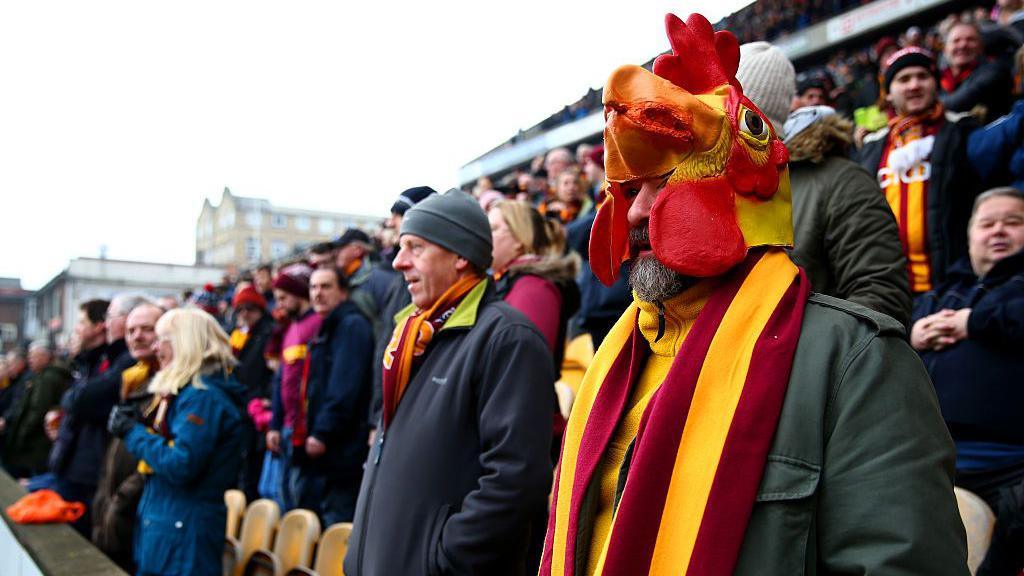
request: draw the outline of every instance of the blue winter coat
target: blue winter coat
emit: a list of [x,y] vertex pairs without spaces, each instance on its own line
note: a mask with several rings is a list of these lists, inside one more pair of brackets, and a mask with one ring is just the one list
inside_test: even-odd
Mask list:
[[232,375],[212,374],[201,377],[202,388],[190,384],[181,389],[169,406],[166,417],[172,442],[136,423],[125,438],[126,450],[152,467],[153,474],[148,477],[138,509],[134,540],[135,559],[139,574],[151,574],[191,576],[220,574],[226,519],[224,492],[236,485],[242,455],[241,405],[246,390]]
[[367,456],[369,427],[365,417],[369,407],[374,344],[373,333],[369,322],[350,300],[339,305],[325,317],[318,334],[310,343],[310,364],[307,394],[307,429],[309,434],[326,444],[327,452],[319,459],[307,459],[303,451],[295,456],[297,462],[314,470],[320,470],[330,478],[358,482]]
[[1024,100],[1018,100],[1013,106],[1010,113],[975,131],[969,137],[969,154],[972,165],[986,187],[1005,185],[1011,185],[1024,191]]

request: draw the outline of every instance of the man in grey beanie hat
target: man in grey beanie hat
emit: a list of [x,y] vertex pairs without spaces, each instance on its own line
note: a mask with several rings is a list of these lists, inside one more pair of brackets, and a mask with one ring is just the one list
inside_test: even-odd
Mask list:
[[466,259],[482,272],[491,265],[492,240],[488,218],[474,198],[461,190],[452,189],[444,194],[431,195],[405,212],[400,231],[400,236],[412,234],[434,243]]
[[373,446],[365,467],[344,572],[353,576],[404,574],[523,574],[525,565],[536,571],[540,547],[530,548],[531,537],[544,533],[550,483],[554,369],[546,341],[529,319],[499,298],[486,271],[491,264],[492,238],[488,219],[476,201],[463,191],[453,190],[429,197],[405,211],[393,266],[403,277],[413,303],[395,316],[393,337],[383,353],[381,387],[382,405]]

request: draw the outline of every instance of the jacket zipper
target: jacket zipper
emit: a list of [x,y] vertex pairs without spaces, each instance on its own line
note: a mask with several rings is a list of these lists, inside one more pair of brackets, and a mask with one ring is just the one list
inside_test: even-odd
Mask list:
[[363,536],[360,540],[357,561],[357,573],[363,574],[363,561],[366,543],[366,537],[368,533],[368,525],[373,499],[373,494],[375,489],[377,469],[381,458],[386,431],[381,420],[380,425],[381,432],[374,446],[375,454],[373,460],[373,476],[372,480],[367,488],[366,499],[366,505],[363,511],[362,525]]
[[666,329],[666,322],[665,307],[662,301],[657,301],[658,313],[658,328],[657,335],[654,342],[658,342],[664,336]]

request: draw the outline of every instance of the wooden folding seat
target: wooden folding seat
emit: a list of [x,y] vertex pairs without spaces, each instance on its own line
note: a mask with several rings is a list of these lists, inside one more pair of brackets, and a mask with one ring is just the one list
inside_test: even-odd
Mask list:
[[959,487],[954,487],[954,491],[961,518],[966,531],[968,550],[968,566],[972,575],[976,574],[979,567],[985,556],[990,545],[996,518],[993,512],[983,499],[971,492]]
[[234,576],[241,576],[253,553],[258,550],[269,550],[274,542],[274,536],[280,513],[277,503],[268,499],[259,499],[249,505],[242,520],[240,534],[237,544],[237,561],[234,572]]
[[243,576],[282,576],[297,567],[311,567],[314,548],[320,536],[320,525],[317,516],[309,510],[296,509],[290,511],[281,519],[272,551],[266,548],[255,550],[247,563]]
[[226,537],[237,539],[239,535],[239,530],[245,510],[247,504],[245,494],[241,491],[236,489],[226,490],[224,497],[227,510]]
[[352,523],[339,523],[333,525],[326,530],[320,540],[314,567],[318,576],[344,576],[342,564],[346,554],[348,543],[352,530]]

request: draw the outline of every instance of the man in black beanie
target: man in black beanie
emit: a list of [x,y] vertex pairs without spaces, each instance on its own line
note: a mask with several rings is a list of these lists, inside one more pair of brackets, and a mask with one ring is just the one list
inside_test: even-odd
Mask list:
[[349,576],[439,574],[521,574],[536,560],[525,558],[531,532],[545,527],[531,524],[546,506],[551,477],[549,453],[552,411],[550,382],[555,380],[545,339],[530,321],[497,297],[486,271],[491,263],[492,243],[488,219],[472,196],[455,189],[445,194],[431,196],[405,212],[394,266],[403,276],[413,303],[396,316],[397,325],[383,358],[383,407],[376,440],[367,461],[344,569]]
[[934,288],[945,278],[947,268],[965,254],[967,225],[973,201],[979,190],[968,156],[968,134],[978,126],[970,117],[946,111],[938,98],[938,71],[933,54],[922,48],[910,46],[893,53],[883,65],[885,98],[892,107],[892,118],[885,128],[865,136],[858,162],[870,173],[876,174],[879,185],[895,215],[907,263],[911,292],[916,296]]
[[[368,418],[370,430],[370,443],[372,445],[380,415],[382,400],[381,392],[382,370],[381,359],[388,344],[395,326],[394,318],[396,314],[412,303],[403,276],[391,267],[398,250],[398,245],[384,249],[382,256],[385,265],[379,267],[391,273],[387,285],[383,292],[383,298],[379,316],[376,322],[374,356],[372,379],[372,393]],[[400,230],[404,215],[409,209],[425,199],[438,193],[430,186],[417,186],[403,191],[392,205],[390,218],[386,221],[386,226],[396,232]]]

